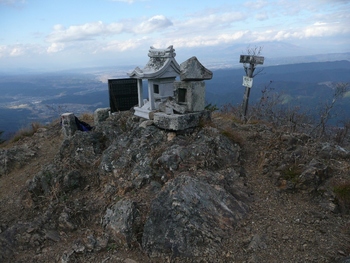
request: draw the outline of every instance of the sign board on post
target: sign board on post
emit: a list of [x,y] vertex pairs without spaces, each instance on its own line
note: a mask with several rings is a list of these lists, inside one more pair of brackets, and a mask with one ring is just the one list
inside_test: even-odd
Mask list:
[[248,76],[243,76],[243,81],[242,85],[246,87],[251,88],[253,85],[253,78],[247,77]]
[[260,56],[244,55],[240,55],[240,63],[258,64],[263,64],[264,62],[264,57]]

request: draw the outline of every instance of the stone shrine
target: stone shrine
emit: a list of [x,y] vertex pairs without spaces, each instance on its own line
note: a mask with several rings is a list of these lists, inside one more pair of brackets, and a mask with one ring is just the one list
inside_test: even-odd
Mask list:
[[180,77],[181,81],[174,81],[174,98],[169,98],[159,106],[159,112],[154,112],[154,124],[161,128],[171,130],[182,130],[193,127],[198,126],[201,119],[210,119],[210,112],[205,110],[205,84],[204,80],[208,80],[212,78],[212,72],[204,67],[195,56],[180,64]]
[[[155,49],[154,47],[150,47],[148,56],[151,58],[143,69],[136,67],[129,75],[130,78],[136,78],[138,81],[138,106],[134,107],[135,111],[135,115],[143,118],[150,119],[150,113],[158,109],[160,103],[170,96],[171,97],[173,96],[174,84],[175,79],[180,75],[180,67],[175,58],[176,54],[174,51],[173,46],[170,46],[165,49]],[[149,99],[143,99],[142,80],[148,80],[148,93]]]
[[[213,73],[201,64],[196,57],[192,57],[179,65],[176,61],[173,46],[163,49],[156,49],[151,47],[148,55],[150,59],[146,66],[142,70],[136,66],[134,71],[129,74],[130,78],[138,78],[138,106],[134,107],[135,111],[134,115],[148,119],[153,119],[154,124],[161,128],[169,130],[182,130],[193,127],[198,126],[200,119],[210,119],[210,112],[205,111],[205,84],[204,80],[211,80]],[[143,99],[142,90],[142,79],[148,79],[148,90],[149,100]],[[180,77],[180,81],[176,81],[176,77]]]

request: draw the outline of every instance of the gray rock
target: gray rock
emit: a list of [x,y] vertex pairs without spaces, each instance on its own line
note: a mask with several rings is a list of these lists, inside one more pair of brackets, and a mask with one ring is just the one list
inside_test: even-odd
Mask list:
[[61,257],[61,263],[66,263],[73,262],[74,258],[72,261],[72,255],[74,255],[74,250],[67,250],[69,251],[64,251],[62,256]]
[[47,230],[46,229],[45,234],[46,239],[49,239],[53,241],[58,242],[61,240],[60,235],[56,230]]
[[29,147],[28,145],[24,144],[25,145],[15,146],[9,149],[0,149],[0,176],[5,175],[9,173],[14,169],[23,167],[26,164],[32,159],[36,157],[37,153],[36,154],[37,149],[34,147]]
[[223,169],[230,166],[239,164],[240,154],[240,148],[238,144],[234,144],[228,140],[225,136],[221,135],[218,130],[213,128],[203,129],[203,130],[197,134],[197,138],[192,142],[185,145],[181,145],[175,144],[169,147],[158,157],[155,163],[156,165],[161,167],[165,171],[177,171],[179,172],[191,170],[206,169],[215,169],[213,170]]
[[348,150],[338,145],[336,145],[329,143],[323,143],[321,146],[321,148],[319,154],[322,158],[331,159],[331,158],[338,159],[336,158],[346,159],[350,158],[350,150]]
[[84,178],[80,173],[78,170],[73,170],[63,177],[63,185],[65,190],[68,191],[73,190],[80,187],[84,184]]
[[70,209],[66,208],[65,208],[63,212],[59,215],[58,221],[59,223],[59,227],[65,230],[69,230],[71,231],[75,229],[76,229],[77,226],[72,221],[70,214],[71,213]]
[[325,180],[329,178],[330,174],[328,166],[323,163],[319,160],[313,159],[305,168],[301,174],[296,180],[296,184],[295,187],[296,189],[305,190],[310,193],[316,190]]
[[103,220],[103,225],[105,226],[106,230],[110,232],[111,238],[120,243],[126,246],[131,247],[132,243],[137,241],[136,236],[136,232],[138,228],[137,224],[137,220],[139,215],[139,213],[136,207],[136,203],[130,200],[120,200],[114,205],[109,209],[107,209],[106,213]]
[[261,249],[266,249],[267,247],[264,236],[261,236],[257,234],[255,235],[254,235],[249,245],[248,246],[248,250],[252,250],[255,251]]
[[178,104],[175,101],[172,97],[168,97],[166,101],[162,102],[159,106],[159,110],[168,114],[168,109],[169,107],[172,111],[170,112],[175,113],[183,114],[186,112],[187,108],[186,106]]
[[214,253],[221,249],[220,244],[223,238],[228,237],[236,224],[240,220],[245,216],[248,211],[247,205],[240,200],[238,200],[219,186],[214,186],[184,174],[168,183],[152,203],[150,213],[145,225],[142,240],[142,245],[145,251],[152,257],[171,254],[174,257],[180,256],[189,257],[201,256],[205,257],[207,253]]
[[201,112],[195,112],[184,114],[179,114],[169,115],[165,113],[161,112],[158,112],[154,114],[154,124],[158,127],[163,129],[170,130],[178,131],[185,130],[189,128],[197,127],[203,119],[204,120],[210,120],[210,115],[211,115],[209,111],[203,111]]
[[139,126],[139,127],[144,128],[146,128],[148,126],[153,125],[153,121],[151,120],[146,120],[142,122],[141,122]]
[[62,131],[65,137],[68,138],[72,137],[77,130],[78,129],[76,123],[75,119],[75,115],[72,113],[65,113],[61,115]]
[[347,257],[339,261],[339,263],[350,263],[350,257]]
[[94,115],[94,125],[96,126],[100,124],[106,120],[109,116],[110,110],[110,108],[99,108],[95,110]]

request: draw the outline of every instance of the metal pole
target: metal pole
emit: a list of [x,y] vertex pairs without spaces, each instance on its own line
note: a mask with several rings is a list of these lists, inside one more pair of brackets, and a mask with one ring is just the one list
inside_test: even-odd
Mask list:
[[[246,87],[243,99],[243,115],[242,119],[245,123],[247,121],[246,114],[247,116],[248,104],[250,94],[250,90],[251,88],[246,86]],[[250,78],[254,77],[253,76],[254,66],[255,66],[254,64],[250,64],[249,69],[247,71],[247,76]]]

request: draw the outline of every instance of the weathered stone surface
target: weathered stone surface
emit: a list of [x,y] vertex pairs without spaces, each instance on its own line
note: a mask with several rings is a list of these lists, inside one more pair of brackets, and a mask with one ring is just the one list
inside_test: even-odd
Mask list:
[[108,208],[104,217],[103,224],[110,233],[113,239],[118,242],[124,245],[129,246],[134,242],[136,242],[136,232],[138,228],[137,223],[137,219],[139,215],[136,207],[136,203],[129,200],[120,200],[114,205],[109,209]]
[[78,129],[76,123],[75,119],[75,115],[72,113],[65,113],[61,115],[62,130],[65,137],[68,138],[72,137],[77,130]]
[[195,127],[199,125],[201,120],[210,120],[210,112],[208,111],[204,111],[200,112],[197,112],[189,113],[181,115],[180,114],[168,115],[166,113],[158,112],[154,114],[154,123],[157,127],[168,130],[172,130],[177,131]]
[[151,120],[148,120],[141,122],[139,126],[139,127],[144,128],[146,128],[148,126],[153,125],[153,121]]
[[245,203],[231,195],[223,188],[217,185],[211,185],[205,182],[189,176],[187,173],[182,175],[169,182],[152,203],[150,213],[145,225],[142,241],[142,245],[145,250],[152,257],[170,254],[175,257],[179,256],[184,257],[208,256],[205,253],[212,254],[220,250],[220,243],[222,239],[230,235],[236,223],[244,217],[248,211],[248,207]]
[[311,192],[316,191],[319,186],[330,176],[330,172],[328,166],[318,160],[314,159],[305,167],[305,168],[301,174],[297,179],[296,185],[296,189],[305,190],[311,193]]
[[173,98],[169,97],[166,101],[162,102],[159,106],[159,110],[169,115],[168,109],[172,109],[171,110],[170,114],[179,113],[179,114],[183,114],[186,112],[187,108],[185,105],[181,105],[177,104],[175,100]]
[[8,173],[12,170],[16,168],[19,168],[25,165],[30,159],[35,158],[37,149],[35,148],[29,148],[28,145],[24,145],[20,146],[16,146],[12,148],[8,149],[0,149],[0,176],[4,175]]
[[180,74],[180,79],[183,81],[191,81],[196,80],[194,81],[203,80],[208,80],[212,78],[213,73],[202,65],[195,56],[193,56],[184,62],[180,64],[181,73]]
[[321,157],[329,159],[333,158],[336,159],[340,158],[343,159],[350,159],[350,151],[338,145],[330,144],[332,143],[324,143],[320,145],[321,148],[319,153]]
[[103,122],[109,117],[110,109],[111,108],[99,108],[95,110],[94,115],[94,125],[96,126]]
[[169,147],[157,158],[155,165],[161,167],[162,171],[169,172],[184,172],[190,170],[208,169],[212,170],[224,169],[232,165],[238,165],[240,158],[240,147],[236,144],[231,143],[223,136],[218,136],[216,129],[206,130],[199,133],[196,141],[192,143],[190,142],[185,145],[178,145],[176,144]]
[[192,112],[203,111],[205,108],[205,82],[203,81],[193,81],[189,82],[183,81],[177,81],[175,82],[174,83],[174,92],[175,100],[180,103],[185,105],[186,107],[188,112]]
[[267,247],[266,243],[265,238],[264,236],[261,236],[257,234],[255,235],[254,235],[251,241],[248,246],[248,250],[252,250],[255,251],[261,249],[266,249]]

